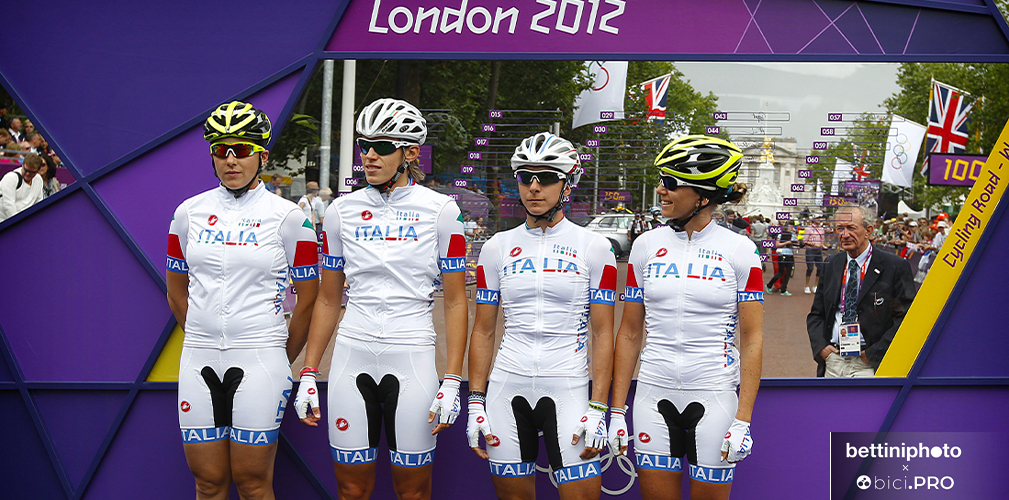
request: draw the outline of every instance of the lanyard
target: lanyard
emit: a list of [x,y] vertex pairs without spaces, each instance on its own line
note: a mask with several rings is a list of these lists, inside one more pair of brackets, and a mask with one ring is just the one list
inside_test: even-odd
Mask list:
[[[864,262],[860,267],[860,276],[858,285],[859,289],[872,256],[872,246],[870,243],[868,253]],[[846,264],[842,281],[840,307],[840,313],[843,315],[845,308],[845,301],[844,299],[845,295],[846,283],[848,275]]]

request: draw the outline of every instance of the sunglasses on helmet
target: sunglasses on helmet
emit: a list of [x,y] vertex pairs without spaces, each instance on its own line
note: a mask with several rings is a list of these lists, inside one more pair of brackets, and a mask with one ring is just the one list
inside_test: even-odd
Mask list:
[[256,144],[244,142],[239,142],[235,143],[214,143],[210,145],[211,154],[221,159],[226,159],[229,154],[233,154],[236,158],[246,158],[251,156],[258,152],[265,151],[265,148]]
[[411,146],[410,143],[395,141],[381,140],[373,141],[362,138],[357,138],[357,144],[360,149],[361,153],[367,155],[373,148],[378,155],[383,156],[391,154],[401,147]]
[[551,185],[567,179],[567,176],[563,173],[551,170],[542,170],[536,171],[523,169],[515,170],[515,175],[518,182],[524,185],[531,185],[534,180],[544,186]]

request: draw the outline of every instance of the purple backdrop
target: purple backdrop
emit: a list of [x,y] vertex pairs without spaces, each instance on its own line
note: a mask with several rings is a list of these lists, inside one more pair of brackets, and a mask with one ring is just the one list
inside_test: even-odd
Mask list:
[[[533,0],[516,0],[517,18],[515,34],[472,33],[466,22],[481,30],[486,17],[477,7],[500,5],[488,0],[471,0],[461,33],[403,33],[368,33],[373,6],[379,6],[376,27],[388,26],[389,12],[408,3],[397,0],[354,0],[335,34],[328,31],[346,1],[307,0],[294,4],[252,0],[243,3],[240,24],[233,5],[186,1],[171,4],[114,0],[97,5],[55,0],[4,6],[9,23],[0,32],[0,47],[31,47],[31,58],[16,50],[0,51],[0,75],[6,88],[66,160],[86,175],[66,192],[44,202],[16,220],[0,223],[0,253],[7,258],[5,300],[0,302],[0,416],[4,497],[18,498],[184,498],[193,496],[193,481],[183,455],[178,430],[175,386],[141,383],[170,323],[162,282],[165,229],[172,209],[183,199],[215,185],[197,129],[204,113],[223,101],[246,96],[281,122],[282,109],[292,109],[304,65],[311,71],[325,50],[381,57],[383,52],[431,58],[453,53],[466,57],[596,58],[623,53],[629,58],[776,60],[904,60],[977,60],[1009,62],[1007,35],[980,0],[916,3],[791,0],[689,1],[639,0],[625,3],[619,16],[613,1],[600,1],[594,17],[588,1],[575,31],[577,2],[557,2],[557,12],[540,18],[549,35],[529,30],[533,15],[550,7]],[[775,380],[763,385],[754,413],[755,453],[739,467],[733,498],[819,498],[827,492],[829,431],[901,431],[989,430],[998,426],[1009,406],[1009,373],[998,354],[1003,328],[992,311],[1002,310],[1000,287],[1009,278],[999,255],[1009,242],[1009,228],[996,218],[991,245],[979,248],[978,266],[937,334],[921,375],[952,378],[899,380],[911,387],[906,399],[896,398],[900,386]],[[276,486],[280,496],[336,497],[325,427],[307,428],[289,416],[283,426],[284,443],[277,455]],[[434,469],[436,498],[492,497],[488,468],[466,448],[463,417],[442,437]],[[387,455],[381,454],[376,500],[392,498]],[[657,38],[649,28],[655,19],[692,19]],[[611,463],[603,483],[614,490],[627,483],[628,476]],[[540,498],[557,498],[547,476],[538,474]],[[431,7],[457,8],[463,0],[447,0]],[[990,386],[970,386],[971,377],[985,377]],[[407,9],[398,11],[393,22],[405,25]]]

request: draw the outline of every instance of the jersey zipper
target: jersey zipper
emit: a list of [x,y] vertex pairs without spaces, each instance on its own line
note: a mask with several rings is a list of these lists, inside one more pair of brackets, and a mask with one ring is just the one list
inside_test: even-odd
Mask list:
[[676,375],[676,389],[682,389],[682,364],[685,357],[683,354],[684,319],[684,315],[686,300],[686,283],[689,272],[689,256],[693,248],[693,240],[687,235],[687,247],[680,264],[681,273],[683,273],[679,281],[680,289],[680,305],[677,320],[678,324],[675,336],[675,345],[673,351],[675,359]]
[[[538,376],[542,351],[542,340],[544,324],[543,319],[543,284],[545,268],[537,273],[536,284],[536,295],[537,299],[536,308],[537,317],[536,324],[536,329],[534,337],[534,351],[535,355],[534,370],[533,376]],[[546,244],[547,235],[546,231],[541,228],[540,241],[538,247],[537,258],[541,263],[544,258],[544,251]]]

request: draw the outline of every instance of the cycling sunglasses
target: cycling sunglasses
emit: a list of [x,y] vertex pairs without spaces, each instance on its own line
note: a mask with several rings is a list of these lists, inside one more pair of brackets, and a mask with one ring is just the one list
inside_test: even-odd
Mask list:
[[524,185],[531,185],[534,180],[543,186],[551,185],[567,179],[567,176],[563,173],[551,170],[545,170],[535,171],[523,169],[515,170],[515,175],[518,182]]
[[251,156],[258,152],[265,151],[264,147],[251,143],[239,142],[237,143],[215,143],[211,144],[211,154],[221,159],[226,159],[229,154],[233,154],[236,158],[246,158]]
[[362,154],[367,155],[373,148],[377,154],[381,156],[385,156],[391,154],[401,147],[411,146],[411,144],[403,142],[382,140],[372,141],[362,138],[357,138],[357,144]]
[[660,181],[663,186],[666,190],[672,191],[676,189],[681,185],[676,177],[671,176],[667,175],[660,175]]

